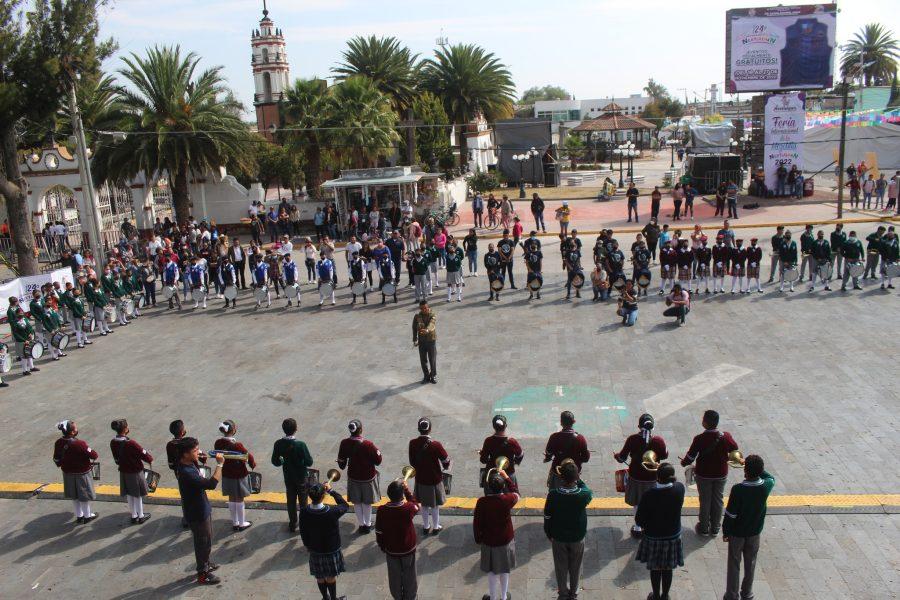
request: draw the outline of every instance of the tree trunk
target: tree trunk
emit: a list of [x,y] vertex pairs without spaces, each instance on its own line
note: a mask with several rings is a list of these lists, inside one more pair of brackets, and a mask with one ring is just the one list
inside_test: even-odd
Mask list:
[[25,182],[19,169],[16,138],[12,123],[8,123],[0,132],[0,153],[2,160],[0,167],[0,191],[6,202],[11,239],[17,258],[19,275],[35,275],[39,273],[39,264],[34,252],[35,243],[30,212],[25,191]]
[[309,198],[315,200],[319,199],[320,170],[321,166],[321,150],[317,144],[312,144],[306,147],[306,159],[304,162],[304,169],[307,191]]
[[180,225],[188,223],[191,212],[188,183],[188,166],[184,163],[175,175],[172,182],[172,199],[175,212],[176,222]]

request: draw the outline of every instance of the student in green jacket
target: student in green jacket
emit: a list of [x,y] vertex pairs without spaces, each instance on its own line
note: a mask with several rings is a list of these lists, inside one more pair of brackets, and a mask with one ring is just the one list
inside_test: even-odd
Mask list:
[[106,318],[105,308],[109,303],[108,298],[95,277],[91,277],[85,287],[85,298],[90,303],[97,329],[99,329],[101,337],[113,332],[109,327]]
[[129,324],[124,308],[127,294],[126,285],[120,272],[116,272],[113,276],[112,295],[117,319],[120,325],[125,325]]
[[894,289],[892,282],[892,276],[888,272],[888,266],[900,261],[900,244],[898,244],[898,238],[892,225],[886,234],[881,240],[881,244],[879,249],[881,257],[881,289]]
[[85,320],[89,309],[87,303],[82,295],[80,290],[74,289],[71,293],[70,309],[72,314],[73,329],[75,333],[78,348],[84,348],[84,346],[92,344],[88,337],[88,332],[85,328]]
[[282,426],[285,436],[275,442],[271,459],[272,465],[282,468],[287,498],[287,507],[289,519],[289,531],[294,533],[297,529],[298,517],[298,499],[300,509],[306,506],[308,501],[307,469],[312,466],[313,460],[306,444],[294,437],[297,431],[297,424],[294,418],[288,418],[283,421]]
[[26,342],[34,340],[35,333],[30,321],[21,307],[17,297],[13,296],[8,299],[10,305],[7,311],[7,318],[13,339],[16,345],[17,353],[21,361],[23,375],[30,375],[32,371],[38,372],[40,369],[33,366],[33,359],[28,355],[27,357],[24,350]]
[[592,492],[579,477],[578,468],[574,462],[563,462],[559,468],[562,485],[549,491],[544,508],[544,531],[551,543],[554,566],[558,589],[558,599],[573,599],[577,597],[578,588],[584,551],[584,542],[587,526],[587,518],[586,509],[592,498]]
[[[759,455],[748,455],[744,462],[745,481],[732,486],[725,512],[722,529],[724,542],[728,543],[727,582],[723,600],[736,600],[753,598],[752,590],[757,556],[760,544],[760,536],[764,526],[767,504],[767,499],[775,484],[774,478],[764,470],[764,460]],[[741,561],[744,565],[744,575],[742,583],[740,579]]]
[[[798,257],[797,243],[791,240],[791,233],[789,230],[785,232],[781,247],[778,252],[781,265],[780,287],[779,291],[784,291],[784,283],[785,285],[784,274],[787,269],[796,268]],[[794,282],[789,282],[790,286],[790,291],[794,292],[793,285]]]
[[[857,263],[862,261],[863,257],[863,248],[862,244],[857,237],[855,231],[851,231],[847,241],[839,250],[844,258],[844,268],[841,291],[846,291],[847,282],[850,278],[850,271],[851,263]],[[852,277],[853,290],[861,290],[858,277]]]
[[879,251],[882,239],[886,230],[884,226],[879,226],[876,231],[866,237],[867,244],[866,253],[866,264],[863,279],[875,279],[878,268],[879,258]]

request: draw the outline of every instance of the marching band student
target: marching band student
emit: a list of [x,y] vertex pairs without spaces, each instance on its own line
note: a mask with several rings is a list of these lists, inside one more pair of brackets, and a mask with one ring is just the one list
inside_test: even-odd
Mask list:
[[[638,423],[639,431],[626,439],[621,450],[612,456],[620,463],[628,463],[629,468],[625,496],[625,501],[629,506],[637,507],[641,498],[646,491],[656,486],[656,473],[647,469],[643,463],[643,456],[648,451],[653,451],[656,455],[656,462],[659,463],[669,457],[665,443],[662,437],[651,434],[655,424],[653,417],[646,413],[640,416]],[[632,527],[631,532],[633,536],[640,536],[642,531],[641,527],[635,523]]]
[[731,293],[735,295],[735,283],[741,293],[747,293],[749,289],[745,290],[744,285],[744,278],[747,255],[747,251],[743,246],[743,239],[735,239],[736,246],[731,249],[730,255],[731,272],[732,278]]
[[896,262],[900,259],[900,244],[898,244],[898,238],[893,226],[891,226],[881,240],[880,250],[881,260],[881,289],[894,289],[892,282],[892,277],[888,272],[887,265]]
[[[567,279],[566,288],[567,294],[566,299],[570,299],[572,290],[574,287],[576,298],[580,298],[580,289],[574,285],[574,280],[577,275],[584,276],[580,262],[581,256],[580,250],[573,241],[573,237],[569,244],[569,248],[564,255],[564,263],[567,274]],[[575,234],[573,229],[573,235]]]
[[397,480],[390,483],[387,489],[389,502],[378,508],[375,521],[376,541],[380,549],[385,553],[388,570],[388,579],[391,596],[396,600],[412,600],[416,598],[418,589],[416,567],[417,538],[413,521],[421,506],[410,491],[405,481]]
[[[288,286],[294,287],[297,283],[298,268],[290,253],[285,253],[282,260],[281,266],[284,279],[284,286],[286,291]],[[287,307],[292,307],[292,300],[288,297]],[[300,305],[299,294],[297,300],[298,308]]]
[[785,228],[782,224],[776,227],[776,233],[770,238],[772,252],[771,257],[770,277],[767,283],[772,283],[774,280],[774,275],[780,264],[780,254],[784,241]]
[[139,262],[139,267],[137,271],[137,275],[139,286],[137,289],[138,292],[143,291],[146,307],[156,307],[156,277],[150,260]]
[[713,266],[713,294],[724,293],[724,279],[726,271],[726,267],[730,259],[731,249],[725,245],[725,239],[723,234],[719,234],[716,239],[716,243],[711,250]]
[[96,500],[91,471],[92,462],[98,458],[98,453],[89,446],[85,441],[77,439],[78,431],[76,423],[70,420],[63,420],[57,424],[57,429],[62,432],[62,437],[56,441],[54,448],[53,461],[63,474],[64,497],[72,500],[77,524],[85,524],[95,519],[99,516],[91,510],[91,501]]
[[701,281],[703,282],[706,294],[710,294],[709,286],[710,264],[712,256],[712,251],[707,245],[706,235],[700,241],[700,247],[695,251],[696,271],[696,293],[699,293]]
[[[113,295],[115,285],[113,278],[113,273],[109,263],[108,265],[103,269],[103,274],[100,279],[100,283],[102,290],[108,297],[112,297]],[[109,262],[113,263],[112,257]]]
[[316,266],[319,279],[318,283],[318,287],[320,299],[319,306],[323,305],[326,298],[326,293],[322,286],[327,283],[331,283],[330,299],[333,306],[335,303],[335,273],[333,260],[328,258],[325,251],[321,251],[319,260]]
[[[217,274],[220,286],[224,293],[225,289],[229,287],[237,287],[238,283],[238,276],[233,261],[227,253],[220,261]],[[229,300],[226,296],[225,301],[224,309],[229,308],[229,304],[233,310],[236,308],[236,296],[233,300]]]
[[852,279],[853,290],[861,290],[862,288],[859,284],[859,277],[850,277],[850,267],[852,262],[862,261],[863,257],[863,248],[862,244],[857,237],[856,231],[851,231],[847,240],[842,246],[840,251],[844,259],[844,268],[841,291],[846,291],[847,281]]
[[313,460],[306,444],[302,441],[295,438],[297,427],[296,419],[288,418],[282,422],[282,429],[285,435],[274,443],[271,459],[273,466],[281,468],[283,473],[287,502],[287,508],[289,519],[289,531],[293,533],[297,530],[298,514],[298,499],[300,511],[307,505],[308,493],[307,479],[308,475],[307,469],[313,465]]
[[510,514],[512,509],[519,501],[518,486],[502,469],[494,472],[488,480],[486,490],[488,495],[478,498],[474,511],[473,530],[475,542],[481,546],[480,569],[488,575],[489,594],[490,600],[507,600],[510,572],[516,565],[516,553],[513,527]]
[[829,279],[823,276],[821,270],[824,266],[831,263],[831,250],[829,242],[825,240],[823,230],[817,231],[817,237],[811,248],[813,266],[810,273],[810,285],[809,292],[814,292],[816,279],[817,277],[821,279],[826,291],[831,291],[828,283]]
[[173,307],[173,300],[177,305],[180,311],[182,307],[178,287],[178,282],[180,278],[180,269],[176,260],[176,255],[173,253],[169,253],[167,262],[163,271],[163,285],[172,288],[173,294],[169,301],[168,309],[171,310]]
[[424,417],[419,419],[417,426],[420,435],[409,442],[409,464],[416,470],[415,479],[415,496],[422,506],[423,528],[424,535],[432,534],[437,536],[443,528],[440,524],[439,508],[446,502],[446,497],[443,482],[443,472],[450,469],[450,461],[449,456],[441,443],[431,438],[432,423],[429,418]]
[[252,522],[246,520],[244,498],[251,494],[248,476],[248,464],[251,469],[255,469],[256,463],[253,456],[234,436],[237,430],[236,425],[233,420],[225,420],[218,424],[218,429],[223,436],[215,442],[214,449],[241,453],[247,455],[247,461],[231,459],[225,462],[222,473],[222,494],[228,497],[228,503],[233,525],[233,531],[243,531],[251,526]]
[[751,238],[750,242],[750,246],[747,250],[747,292],[750,293],[752,286],[752,281],[756,280],[756,292],[762,293],[760,274],[762,254],[762,250],[757,244],[759,238]]
[[580,473],[582,464],[589,461],[590,455],[585,437],[574,430],[575,418],[573,413],[569,411],[563,411],[560,416],[561,431],[551,434],[546,445],[544,456],[544,463],[551,462],[547,484],[548,489],[560,487],[561,481],[558,476],[556,469],[565,459],[573,459]]
[[105,308],[109,302],[105,293],[101,288],[95,277],[88,280],[85,290],[85,298],[91,305],[96,326],[100,331],[102,337],[114,332],[110,329],[106,319]]
[[462,301],[462,288],[463,282],[462,267],[462,263],[464,256],[462,249],[458,247],[454,239],[447,246],[447,255],[445,260],[447,273],[447,302],[451,301],[455,289],[458,303]]
[[[267,286],[269,278],[269,263],[260,257],[257,252],[257,262],[253,272],[254,283],[256,288],[266,288],[266,306],[267,308],[271,306],[271,293]],[[261,303],[258,297],[257,297],[255,309],[259,309],[261,307]]]
[[429,293],[428,286],[428,280],[429,260],[424,250],[421,246],[416,248],[411,262],[413,279],[415,288],[415,302],[426,300]]
[[175,470],[184,517],[192,532],[196,561],[197,583],[201,585],[215,585],[221,582],[213,572],[220,566],[210,561],[212,542],[211,506],[206,491],[215,489],[221,476],[224,459],[222,455],[215,456],[216,468],[209,478],[204,478],[200,471],[198,462],[204,460],[199,449],[199,443],[196,438],[185,437],[177,444],[178,460]]
[[700,536],[708,535],[714,537],[718,534],[722,519],[724,489],[728,473],[728,455],[739,447],[729,432],[721,432],[717,429],[719,422],[719,414],[712,410],[706,410],[701,421],[705,431],[695,436],[687,453],[681,460],[681,465],[685,467],[696,461],[695,477],[699,498],[699,518],[694,530]]
[[[367,305],[367,288],[365,285],[366,267],[358,252],[354,252],[352,255],[348,266],[350,274],[350,284],[352,289],[353,284],[358,283],[363,283],[364,287],[362,293],[363,303]],[[357,299],[357,295],[352,293],[351,305],[355,304]]]
[[537,290],[533,290],[530,285],[532,281],[536,280],[543,284],[542,271],[542,263],[543,255],[541,250],[540,242],[535,238],[530,238],[522,244],[524,251],[523,259],[525,263],[527,271],[527,275],[526,284],[529,290],[529,300],[533,299],[536,295],[537,299],[541,299],[540,290],[540,286]]
[[128,276],[123,279],[123,283],[126,293],[130,297],[134,297],[133,308],[133,319],[142,316],[139,307],[138,297],[144,297],[143,286],[140,276],[139,269],[132,265],[129,271]]
[[124,326],[129,324],[124,308],[125,297],[127,293],[123,280],[123,273],[118,271],[113,274],[112,294],[113,304],[115,310],[116,318],[120,325]]
[[[300,534],[304,546],[309,552],[309,571],[316,581],[323,600],[339,600],[336,591],[336,580],[339,574],[345,572],[344,558],[341,549],[341,540],[338,520],[349,511],[349,505],[341,495],[332,489],[330,483],[312,485],[309,491],[310,504],[302,508],[299,515]],[[323,501],[327,492],[335,502],[334,506],[325,505]]]
[[273,288],[276,294],[276,299],[280,299],[281,270],[280,255],[275,253],[270,249],[265,250],[265,261],[268,265],[268,282],[270,289]]
[[666,240],[661,248],[659,257],[660,267],[660,277],[661,281],[660,286],[659,295],[665,294],[667,286],[674,285],[678,261],[678,256],[676,251],[672,246],[671,240]]
[[151,515],[143,512],[143,497],[148,494],[148,490],[143,463],[151,464],[153,460],[152,455],[141,447],[138,443],[126,436],[130,431],[126,419],[118,419],[111,422],[111,428],[118,434],[110,442],[111,453],[120,473],[120,496],[125,496],[131,515],[131,524],[142,524],[148,520]]
[[[495,415],[492,420],[492,426],[495,433],[484,440],[479,456],[480,462],[491,469],[496,463],[497,458],[504,457],[509,461],[505,471],[509,477],[516,483],[515,470],[516,466],[521,464],[524,454],[521,446],[516,439],[509,436],[507,432],[507,418],[502,415]],[[481,481],[482,487],[486,487],[486,481]]]
[[340,470],[347,469],[348,478],[347,489],[348,500],[353,503],[358,525],[357,535],[369,534],[372,527],[372,505],[381,499],[377,467],[382,461],[382,454],[372,441],[362,439],[363,429],[361,421],[354,419],[347,424],[351,436],[341,441],[337,461]]
[[581,569],[584,553],[584,540],[587,528],[587,518],[586,509],[592,498],[592,492],[579,477],[578,470],[574,463],[566,463],[560,468],[563,485],[558,488],[549,490],[544,507],[544,531],[552,545],[552,553],[559,598],[568,600],[577,598]]
[[428,295],[433,295],[433,290],[440,287],[438,277],[438,257],[439,253],[432,238],[427,240],[424,254],[428,260],[428,265],[429,269],[427,273]]
[[840,278],[843,273],[842,267],[843,265],[843,257],[840,251],[843,245],[847,240],[847,234],[843,232],[843,223],[837,223],[834,230],[830,235],[830,246],[832,253],[832,260],[834,265],[833,274],[833,278]]
[[382,304],[385,304],[386,300],[386,296],[383,290],[385,285],[389,283],[394,285],[393,299],[395,304],[397,303],[397,291],[395,265],[389,254],[382,256],[378,267],[379,271],[380,281],[379,288],[382,292]]
[[694,253],[688,245],[689,239],[680,239],[677,251],[676,260],[678,271],[678,281],[684,289],[689,289],[693,276]]
[[502,259],[500,253],[495,250],[495,245],[489,242],[488,251],[484,257],[484,265],[487,272],[489,283],[489,301],[493,300],[500,301],[500,292],[493,289],[492,283],[498,280],[502,283],[504,280],[503,268],[501,264]]
[[34,321],[35,338],[46,348],[50,346],[48,333],[52,328],[46,318],[46,313],[41,293],[38,289],[34,289],[32,293],[32,298],[29,304],[29,311]]
[[[190,275],[192,295],[194,290],[201,290],[202,294],[202,308],[207,308],[207,293],[203,290],[204,286],[204,278],[206,274],[206,268],[199,263],[199,258],[195,256],[191,258]],[[200,303],[195,299],[193,308],[195,309],[199,307]]]
[[800,237],[800,249],[802,257],[799,282],[803,282],[807,266],[809,267],[810,275],[811,280],[816,268],[815,262],[812,257],[812,247],[814,242],[813,227],[811,224],[806,224],[804,233]]
[[662,463],[657,470],[657,485],[645,492],[639,502],[635,518],[636,522],[644,531],[636,555],[636,560],[645,564],[651,575],[652,593],[646,598],[650,600],[668,600],[674,568],[684,565],[684,557],[681,530],[681,515],[685,492],[685,486],[676,480],[674,467],[669,463]]
[[[182,446],[186,435],[186,430],[182,420],[173,420],[169,426],[169,431],[173,437],[166,445],[167,465],[173,471],[177,480],[178,470],[178,466],[180,462]],[[182,513],[183,511],[182,526],[187,529],[190,525],[187,517],[184,503],[182,505]],[[201,463],[205,464],[207,459],[206,455],[200,452],[197,459]]]
[[69,305],[72,315],[72,321],[78,348],[84,348],[85,345],[90,345],[94,342],[89,341],[88,333],[85,329],[84,323],[88,308],[84,298],[81,294],[81,290],[76,288],[72,290],[72,296]]
[[[779,261],[781,266],[780,277],[780,286],[779,291],[783,293],[785,284],[784,275],[786,270],[796,267],[798,256],[797,243],[791,240],[791,233],[788,229],[783,236],[779,252]],[[793,290],[794,281],[789,282],[791,292],[795,291]]]
[[38,372],[41,370],[33,365],[33,360],[30,355],[25,355],[25,343],[34,340],[34,330],[29,320],[22,309],[16,296],[12,296],[8,299],[10,305],[7,311],[7,318],[20,360],[22,367],[22,375],[30,376],[32,371]]

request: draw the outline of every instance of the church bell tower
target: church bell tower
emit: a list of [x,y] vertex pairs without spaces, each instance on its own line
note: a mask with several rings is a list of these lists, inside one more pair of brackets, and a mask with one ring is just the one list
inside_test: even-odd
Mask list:
[[271,126],[281,126],[278,106],[289,84],[289,66],[283,33],[269,16],[266,0],[263,0],[263,15],[258,27],[252,31],[251,38],[252,51],[251,62],[253,70],[255,90],[254,99],[258,131],[272,142]]

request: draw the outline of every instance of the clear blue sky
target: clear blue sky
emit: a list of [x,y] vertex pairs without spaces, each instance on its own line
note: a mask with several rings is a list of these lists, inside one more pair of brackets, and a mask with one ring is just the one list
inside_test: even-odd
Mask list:
[[[726,8],[777,5],[763,2],[723,0],[619,0],[523,0],[496,2],[465,0],[268,0],[270,15],[286,36],[292,77],[329,77],[349,38],[356,35],[396,36],[423,57],[431,54],[441,30],[451,43],[476,43],[495,53],[510,69],[519,93],[534,85],[555,84],[563,87],[581,99],[640,92],[650,76],[667,86],[673,94],[702,95],[712,82],[724,88],[724,17]],[[262,0],[119,0],[102,16],[102,32],[118,39],[121,53],[140,53],[153,44],[177,44],[202,56],[204,66],[220,65],[240,100],[249,106],[254,92],[250,66],[250,33],[261,17]],[[839,3],[838,42],[844,42],[865,23],[876,21],[896,26],[897,0],[855,0]],[[122,66],[117,56],[105,66],[111,71]]]

